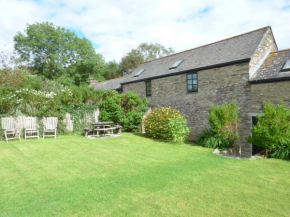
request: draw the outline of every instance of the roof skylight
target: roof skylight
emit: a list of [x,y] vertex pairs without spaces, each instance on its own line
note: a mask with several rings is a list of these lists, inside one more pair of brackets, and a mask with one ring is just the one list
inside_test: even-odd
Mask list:
[[284,65],[282,69],[280,70],[283,71],[290,71],[290,60],[288,60]]
[[146,69],[142,69],[138,71],[134,76],[135,77],[137,77],[141,75]]
[[182,59],[178,60],[168,69],[171,70],[169,69],[174,69],[178,67],[184,60]]

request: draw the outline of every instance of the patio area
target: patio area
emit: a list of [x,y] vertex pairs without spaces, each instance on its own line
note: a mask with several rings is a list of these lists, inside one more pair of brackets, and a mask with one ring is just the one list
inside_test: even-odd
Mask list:
[[288,216],[290,212],[290,194],[289,190],[290,182],[289,161],[270,159],[243,160],[231,159],[214,155],[211,150],[190,144],[172,144],[146,138],[139,134],[124,133],[121,137],[104,137],[93,139],[72,135],[61,135],[56,140],[52,138],[43,140],[32,139],[25,141],[12,141],[7,144],[4,140],[0,140],[0,198],[1,216]]

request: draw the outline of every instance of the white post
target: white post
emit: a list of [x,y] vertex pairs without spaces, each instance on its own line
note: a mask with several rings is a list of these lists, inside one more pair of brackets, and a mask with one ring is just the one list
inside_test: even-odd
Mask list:
[[71,120],[71,115],[68,113],[66,113],[63,121],[66,125],[66,129],[68,132],[72,132],[73,130],[73,120]]
[[144,122],[147,117],[151,112],[151,108],[149,108],[143,116],[142,119],[142,126],[141,124],[142,129],[142,133],[145,134],[146,132],[145,126]]
[[100,112],[98,107],[97,110],[94,111],[94,116],[95,122],[99,122],[99,114]]

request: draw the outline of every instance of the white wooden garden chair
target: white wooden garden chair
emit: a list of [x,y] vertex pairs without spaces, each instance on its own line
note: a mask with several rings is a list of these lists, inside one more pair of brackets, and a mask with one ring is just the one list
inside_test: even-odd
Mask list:
[[39,128],[36,122],[36,117],[25,117],[24,120],[24,136],[25,140],[28,138],[38,138],[39,140]]
[[9,118],[2,118],[1,121],[2,133],[4,136],[7,143],[8,143],[8,140],[15,139],[19,139],[20,141],[20,133],[19,129],[16,128],[16,122],[15,118],[11,118],[11,117]]
[[43,140],[44,138],[45,137],[52,137],[56,138],[57,130],[57,125],[58,119],[55,117],[50,117],[46,118],[46,121],[44,125],[43,136]]

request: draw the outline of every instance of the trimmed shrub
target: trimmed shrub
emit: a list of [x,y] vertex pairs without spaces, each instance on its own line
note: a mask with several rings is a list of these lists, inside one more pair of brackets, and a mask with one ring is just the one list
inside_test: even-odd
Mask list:
[[207,147],[212,148],[224,149],[233,147],[236,141],[239,137],[238,130],[238,113],[239,115],[238,107],[235,101],[230,102],[232,103],[228,103],[221,105],[212,105],[209,111],[208,118],[208,122],[211,128],[210,129],[206,129],[198,135],[197,140],[197,144]]
[[248,137],[248,142],[256,145],[262,147],[266,148],[272,157],[283,159],[290,159],[290,108],[286,108],[282,100],[276,107],[270,102],[264,102],[263,107],[262,116],[257,117],[258,121],[257,125],[251,129],[252,135]]
[[110,121],[121,124],[125,131],[133,132],[137,131],[148,105],[147,98],[141,99],[139,95],[136,93],[130,91],[125,94],[117,94],[111,97],[108,97],[99,104],[100,112],[100,120],[105,121]]
[[147,135],[152,138],[155,138],[178,143],[183,142],[186,140],[189,134],[189,129],[187,126],[187,121],[183,115],[177,110],[173,109],[170,107],[157,107],[159,108],[154,108],[150,114],[147,117],[144,122]]

